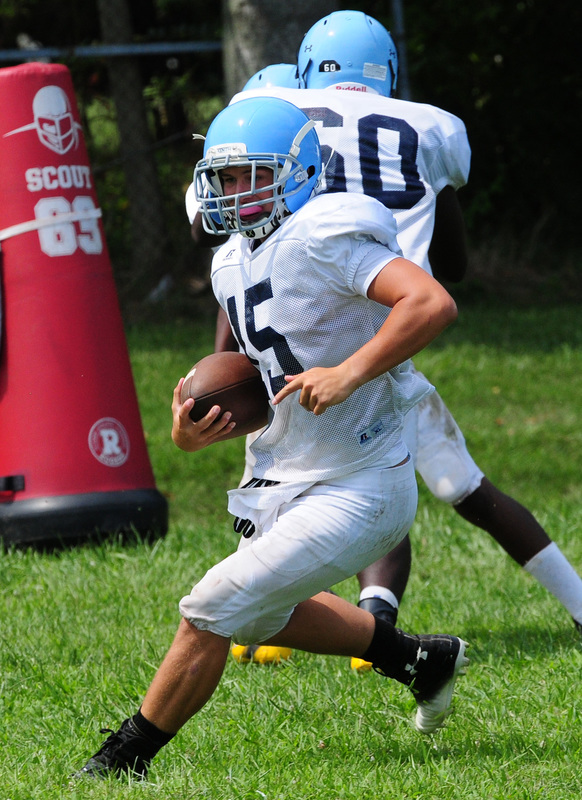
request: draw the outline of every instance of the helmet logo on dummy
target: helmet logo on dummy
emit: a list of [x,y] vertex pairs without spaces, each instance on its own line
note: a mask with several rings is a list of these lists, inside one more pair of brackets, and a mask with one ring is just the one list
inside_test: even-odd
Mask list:
[[330,73],[335,73],[341,71],[341,67],[337,61],[333,60],[325,60],[320,63],[319,68],[319,72]]
[[129,457],[130,445],[129,437],[125,428],[119,421],[113,418],[103,418],[94,423],[89,433],[88,440],[89,449],[94,457],[103,464],[109,467],[118,467],[123,465]]
[[79,131],[83,127],[74,120],[69,99],[65,91],[60,87],[51,85],[41,88],[35,95],[32,106],[33,122],[4,134],[4,137],[32,130],[36,130],[40,142],[46,147],[59,155],[63,155],[73,148],[77,148],[79,141]]

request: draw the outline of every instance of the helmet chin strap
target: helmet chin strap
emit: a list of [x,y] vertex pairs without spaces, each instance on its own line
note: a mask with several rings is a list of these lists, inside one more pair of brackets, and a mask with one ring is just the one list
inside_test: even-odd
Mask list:
[[[315,122],[312,120],[308,120],[298,132],[294,138],[288,153],[294,158],[297,158],[300,152],[300,146],[302,141],[310,130],[315,127]],[[280,183],[283,183],[291,172],[292,166],[292,162],[288,159],[287,159],[279,176]]]
[[293,141],[289,151],[290,155],[296,158],[299,154],[300,150],[300,144],[311,129],[315,127],[315,122],[311,119],[306,122],[298,132]]
[[252,240],[262,240],[279,227],[285,215],[284,211],[278,206],[273,217],[263,225],[256,227],[251,230],[246,230],[240,231],[241,235]]

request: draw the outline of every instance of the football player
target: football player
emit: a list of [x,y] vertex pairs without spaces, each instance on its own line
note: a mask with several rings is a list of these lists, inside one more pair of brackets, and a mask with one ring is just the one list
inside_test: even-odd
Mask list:
[[[416,728],[425,734],[440,728],[449,712],[455,681],[467,663],[465,641],[453,635],[410,635],[325,589],[364,568],[402,541],[415,517],[417,490],[413,464],[401,434],[406,413],[433,389],[426,379],[411,369],[409,360],[456,318],[456,305],[446,290],[424,270],[402,257],[396,241],[393,214],[378,201],[361,193],[327,193],[314,196],[322,170],[319,141],[312,120],[286,100],[264,97],[245,99],[222,110],[208,130],[203,157],[195,169],[195,190],[207,230],[232,236],[212,258],[212,289],[227,316],[239,346],[258,365],[274,408],[273,420],[252,446],[255,458],[253,485],[229,492],[229,511],[252,522],[237,551],[210,569],[180,602],[181,621],[177,634],[137,713],[126,719],[76,775],[98,777],[126,771],[145,777],[152,758],[211,697],[221,677],[233,635],[237,641],[291,647],[324,654],[363,657],[384,675],[411,687],[417,703]],[[180,402],[182,378],[174,390],[172,439],[182,450],[193,451],[215,442],[232,427],[229,415],[216,406],[197,423],[188,416],[194,401]]]
[[[467,182],[471,154],[463,121],[435,106],[394,99],[398,72],[397,52],[389,32],[376,19],[357,11],[337,11],[318,21],[305,36],[298,53],[298,73],[303,89],[269,87],[268,94],[293,102],[316,122],[326,169],[326,192],[354,191],[373,196],[394,212],[398,242],[405,256],[439,279],[454,282],[463,279],[467,262],[463,222],[456,191]],[[570,613],[578,630],[582,632],[582,580],[556,544],[527,509],[490,482],[469,454],[462,433],[437,392],[424,399],[406,419],[405,437],[419,473],[434,496],[448,503],[465,519],[489,533],[513,559],[552,593]],[[411,555],[408,536],[398,548],[360,574],[360,605],[395,622],[398,608],[409,577]],[[245,91],[233,98],[233,102],[250,95]],[[368,665],[354,662],[353,667],[365,669]],[[228,332],[223,324],[222,347]]]

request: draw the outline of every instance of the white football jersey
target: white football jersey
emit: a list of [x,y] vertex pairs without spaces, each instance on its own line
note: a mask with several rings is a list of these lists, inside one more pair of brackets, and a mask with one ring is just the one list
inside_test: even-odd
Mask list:
[[190,223],[192,225],[194,218],[199,210],[200,205],[196,200],[194,183],[192,182],[187,189],[184,200],[185,200],[185,207],[187,216]]
[[[395,224],[391,212],[373,199],[360,194],[320,194],[288,218],[253,252],[251,241],[241,236],[232,237],[213,257],[212,282],[215,295],[229,317],[231,326],[240,346],[259,367],[271,398],[285,385],[284,374],[294,375],[313,367],[328,367],[340,364],[374,336],[386,319],[389,309],[366,298],[368,286],[381,269],[401,254],[395,238]],[[366,467],[387,454],[394,455],[394,464],[408,454],[400,435],[404,413],[434,388],[422,377],[413,372],[408,362],[358,388],[348,399],[317,416],[301,407],[296,392],[275,407],[271,423],[252,446],[257,462],[252,475],[278,481],[317,481],[335,477]]]
[[267,89],[242,92],[234,96],[231,103],[250,96],[274,96],[287,100],[300,108],[318,124],[316,128],[322,147],[322,156],[326,171],[326,185],[322,190],[331,192],[352,191],[374,197],[393,212],[396,220],[398,242],[405,257],[431,272],[428,251],[434,227],[436,195],[447,184],[456,190],[467,182],[470,165],[470,149],[464,124],[459,118],[434,106],[390,98],[371,93],[334,89],[292,89],[271,87]]

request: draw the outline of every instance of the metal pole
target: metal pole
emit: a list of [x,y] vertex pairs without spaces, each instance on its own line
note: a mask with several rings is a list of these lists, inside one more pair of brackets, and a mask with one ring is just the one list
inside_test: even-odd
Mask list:
[[392,16],[392,28],[391,32],[397,48],[399,61],[399,70],[397,94],[403,100],[412,100],[410,86],[407,59],[406,39],[404,25],[403,0],[391,0]]

